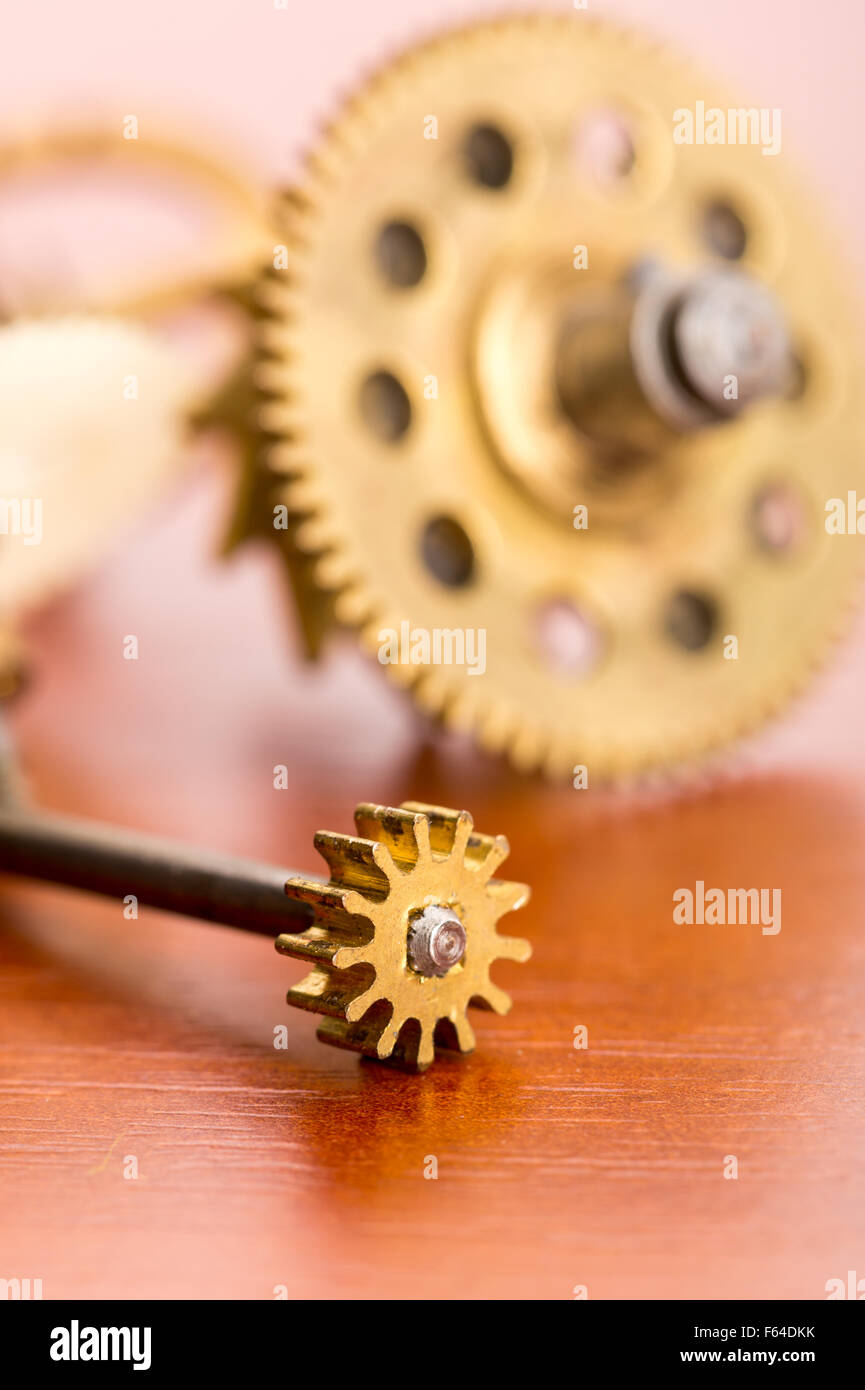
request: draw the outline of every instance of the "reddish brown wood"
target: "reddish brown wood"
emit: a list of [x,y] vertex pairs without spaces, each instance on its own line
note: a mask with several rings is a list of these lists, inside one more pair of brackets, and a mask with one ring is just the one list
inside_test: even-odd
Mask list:
[[[45,1296],[270,1297],[428,1296],[567,1297],[582,1283],[593,1297],[824,1297],[826,1279],[865,1269],[862,1169],[865,971],[862,755],[858,737],[862,640],[785,735],[762,744],[762,756],[707,792],[638,806],[520,780],[446,742],[430,742],[384,680],[346,647],[317,672],[300,665],[269,562],[251,554],[223,567],[208,558],[224,494],[201,476],[85,587],[31,625],[35,680],[12,718],[35,793],[42,803],[312,869],[315,828],[348,828],[355,800],[425,799],[468,806],[481,830],[508,833],[513,849],[509,870],[535,887],[519,929],[535,941],[532,963],[497,968],[517,1002],[508,1018],[478,1017],[479,1052],[411,1078],[318,1046],[311,1018],[284,1009],[283,990],[300,971],[259,940],[150,913],[128,923],[113,905],[7,881],[0,890],[0,1205],[0,1276],[42,1278]],[[670,895],[700,877],[710,884],[783,888],[783,931],[765,938],[754,927],[674,927]],[[291,791],[272,790],[272,767],[284,762],[295,771]],[[142,644],[138,663],[121,660],[122,636],[134,631]],[[273,1051],[273,1027],[288,1026],[289,1051]],[[589,1050],[572,1048],[573,1028],[588,1026]],[[721,1177],[728,1154],[739,1157],[738,1181]],[[123,1159],[138,1157],[139,1180],[123,1180]],[[424,1157],[435,1154],[439,1180],[424,1180]]]

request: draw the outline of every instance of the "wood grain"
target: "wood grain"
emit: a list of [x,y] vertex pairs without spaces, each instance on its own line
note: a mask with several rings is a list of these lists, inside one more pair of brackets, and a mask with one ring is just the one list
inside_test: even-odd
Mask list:
[[[823,1298],[826,1279],[865,1269],[863,1062],[865,975],[862,754],[858,732],[862,634],[838,672],[781,736],[707,790],[631,803],[517,779],[451,741],[432,737],[348,646],[316,672],[301,665],[270,562],[253,553],[220,567],[208,553],[226,498],[220,473],[212,466],[122,548],[90,583],[30,625],[34,683],[12,715],[34,796],[43,803],[311,869],[315,828],[349,829],[354,801],[420,799],[468,807],[480,829],[510,836],[509,872],[532,883],[535,897],[518,924],[536,948],[528,966],[500,965],[496,975],[517,1000],[507,1019],[478,1016],[479,1051],[412,1078],[318,1046],[312,1020],[282,1006],[285,987],[302,972],[263,941],[146,912],[130,923],[115,905],[6,881],[0,891],[0,1277],[42,1278],[46,1298],[89,1296],[242,1298],[407,1296],[565,1298],[583,1284],[591,1297]],[[701,878],[709,885],[781,887],[783,930],[771,938],[753,926],[675,926],[671,894]],[[140,661],[122,660],[122,637],[139,635]],[[273,766],[292,768],[291,790],[273,790]],[[273,1050],[273,1029],[287,1025],[289,1048]],[[723,1179],[727,1155],[737,1156],[739,1179]],[[588,1049],[573,1048],[575,1026],[588,1028]],[[438,1158],[438,1180],[423,1178],[428,1155]],[[123,1178],[130,1155],[139,1161],[138,1180]]]

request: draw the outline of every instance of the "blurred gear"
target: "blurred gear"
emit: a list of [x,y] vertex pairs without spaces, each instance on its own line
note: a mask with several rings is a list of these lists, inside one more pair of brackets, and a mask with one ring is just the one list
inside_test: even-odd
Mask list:
[[[151,131],[115,130],[51,130],[0,146],[0,698],[17,688],[22,669],[13,626],[20,614],[75,580],[125,533],[138,515],[179,475],[190,430],[209,423],[209,406],[250,348],[248,291],[272,253],[273,237],[263,194],[253,181],[223,160]],[[186,232],[187,257],[166,252],[165,240]],[[141,222],[153,235],[157,253],[148,252]],[[140,201],[128,204],[134,194],[157,218],[148,222]],[[88,210],[76,227],[75,214],[82,199]],[[109,204],[88,202],[108,193]]]
[[[263,516],[270,527],[281,506],[290,520],[275,532],[291,569],[313,651],[331,619],[356,627],[367,650],[381,658],[383,634],[485,633],[485,670],[415,658],[411,639],[386,669],[426,710],[527,770],[625,780],[657,768],[684,770],[762,723],[802,686],[844,621],[859,568],[858,545],[824,530],[825,502],[862,486],[862,375],[845,278],[804,197],[738,104],[656,48],[578,13],[486,23],[426,44],[384,70],[349,103],[311,157],[304,186],[284,196],[279,241],[285,256],[266,280],[258,380],[267,397],[261,420],[271,436]],[[736,124],[729,143],[685,142],[697,109],[729,112]]]
[[23,320],[0,326],[0,520],[0,619],[9,618],[49,597],[85,570],[97,556],[121,538],[132,520],[176,474],[183,456],[184,416],[196,399],[191,371],[178,351],[135,322],[105,317],[71,316],[41,320]]
[[[41,130],[0,144],[0,305],[7,316],[37,313],[119,313],[135,315],[166,311],[215,293],[233,292],[248,286],[271,257],[273,237],[267,195],[253,178],[226,158],[148,127],[139,132],[134,117],[126,117],[120,130],[108,126]],[[69,195],[98,197],[100,189],[113,189],[112,206],[120,194],[136,191],[146,206],[137,206],[133,233],[149,200],[159,193],[164,217],[151,230],[167,238],[182,225],[196,233],[187,257],[161,255],[154,263],[141,245],[128,245],[129,230],[118,226],[125,253],[119,259],[104,245],[94,266],[85,264],[83,247],[70,247],[75,205]],[[36,220],[23,239],[19,232],[25,210],[36,207]],[[63,194],[63,224],[57,225],[58,209],[51,206],[51,187]],[[106,205],[88,206],[89,215],[107,217]],[[36,262],[21,259],[35,241]],[[87,240],[99,247],[96,227]]]
[[13,626],[5,624],[0,615],[0,701],[17,693],[21,687],[23,680],[23,664],[19,641]]
[[[21,801],[22,797],[21,781],[12,740],[5,722],[0,718],[0,809],[10,809]],[[3,669],[4,653],[0,644],[0,673]],[[3,690],[0,694],[8,693]]]
[[509,853],[506,839],[475,834],[470,814],[409,802],[398,808],[361,804],[354,815],[359,838],[320,831],[314,843],[330,869],[330,882],[293,878],[285,888],[290,897],[311,910],[314,922],[305,932],[279,935],[275,946],[284,954],[314,963],[311,973],[287,993],[288,1003],[327,1016],[317,1031],[322,1041],[417,1070],[425,1070],[434,1059],[436,1044],[469,1053],[476,1043],[465,1013],[470,1004],[504,1014],[512,1007],[510,997],[490,980],[490,966],[499,958],[525,962],[531,953],[528,941],[498,935],[497,920],[529,900],[527,887],[491,877]]

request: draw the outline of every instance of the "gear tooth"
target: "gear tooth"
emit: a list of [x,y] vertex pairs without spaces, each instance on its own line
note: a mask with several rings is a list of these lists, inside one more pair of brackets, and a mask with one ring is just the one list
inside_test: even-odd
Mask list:
[[[417,687],[419,676],[419,668],[403,661],[397,661],[386,663],[379,661],[379,665],[386,664],[389,678],[395,684],[404,690],[412,691]],[[378,616],[371,625],[363,631],[362,638],[368,651],[376,651],[377,660],[381,649],[381,634],[386,631],[389,625],[380,621]]]
[[[389,1034],[393,1015],[392,1006],[383,1002],[376,1002],[360,1021],[349,1023],[342,1018],[326,1018],[317,1030],[317,1035],[322,1042],[344,1049],[362,1053],[367,1056],[382,1059],[378,1049],[380,1039]],[[394,1043],[397,1033],[394,1029]]]
[[322,1043],[343,1049],[357,1051],[363,1050],[353,1044],[349,1039],[349,1027],[344,1020],[337,1018],[327,1018],[317,1027],[316,1036]]
[[373,608],[373,600],[362,585],[351,585],[337,595],[335,602],[335,614],[340,623],[353,627],[361,627],[367,620]]
[[[284,368],[281,363],[273,359],[259,361],[253,373],[255,389],[260,392],[275,395],[279,392],[284,382]],[[273,345],[274,349],[282,350],[282,346],[275,341]]]
[[372,854],[373,861],[378,869],[384,874],[389,884],[394,882],[399,872],[397,865],[389,847],[381,842],[375,842]]
[[324,589],[328,591],[339,591],[353,577],[353,568],[348,556],[338,551],[333,551],[319,557],[314,566],[314,577],[317,583]]
[[[267,278],[277,284],[282,283],[289,292],[306,277],[308,257],[313,248],[313,244],[307,219],[289,216],[282,218],[282,225],[276,228],[276,234],[282,238],[274,246],[274,259]],[[275,260],[277,255],[286,263],[277,265]]]
[[510,851],[509,842],[505,836],[486,836],[472,833],[466,849],[466,859],[475,866],[483,879],[488,880],[509,855]]
[[461,862],[465,862],[473,829],[473,820],[469,812],[463,811],[459,816],[455,828],[452,855]]
[[295,530],[294,538],[299,549],[310,554],[315,554],[327,549],[331,542],[331,535],[329,523],[322,515],[316,514],[304,520]]
[[494,952],[493,959],[509,959],[521,963],[526,961],[532,956],[532,948],[530,942],[523,938],[504,937],[496,936],[494,943]]
[[[292,480],[288,487],[281,489],[282,496],[290,516],[301,516],[315,513],[319,504],[317,490],[307,477],[299,477]],[[287,450],[282,456],[280,467],[285,470],[288,466],[297,467],[297,452],[293,450],[290,456]]]
[[456,1034],[458,1049],[465,1054],[474,1051],[476,1044],[475,1034],[467,1018],[463,1015],[458,1015],[451,1021]]
[[285,889],[286,896],[291,900],[302,903],[310,908],[314,917],[319,920],[339,920],[346,912],[345,901],[346,893],[338,887],[314,879],[292,878],[286,882]]
[[476,995],[472,997],[470,1003],[475,1006],[502,1015],[507,1014],[512,1006],[512,999],[505,991],[487,979]]
[[439,1019],[435,1028],[434,1041],[437,1048],[464,1053],[469,1053],[475,1050],[476,1044],[475,1034],[464,1013],[456,1011],[453,1014]]
[[363,980],[359,978],[359,972],[354,974],[331,971],[323,967],[317,967],[287,991],[286,999],[290,1005],[307,1011],[325,1015],[335,1020],[344,1020],[346,1011],[363,986]]
[[507,702],[500,699],[485,709],[479,710],[475,722],[475,732],[480,746],[488,753],[499,755],[509,748],[519,728],[518,720]]
[[[444,668],[416,667],[407,668],[407,676],[414,687],[414,698],[419,708],[425,713],[432,716],[440,714],[452,697],[454,690],[453,676]],[[393,671],[396,676],[396,664]]]
[[427,1024],[421,1024],[415,1060],[415,1066],[418,1071],[426,1070],[435,1059],[434,1029]]
[[430,823],[428,817],[421,813],[415,813],[414,818],[414,833],[418,860],[429,860],[431,856],[431,844]]
[[301,185],[291,185],[280,190],[276,211],[280,224],[291,227],[301,224],[314,214],[316,206],[308,191]]
[[264,335],[263,340],[266,345],[267,337],[279,324],[286,305],[287,287],[275,274],[269,274],[261,277],[255,288],[255,298],[258,309],[270,317],[263,318],[259,324],[259,333]]
[[[262,288],[258,295],[263,302],[263,307],[272,313],[274,317],[263,319],[259,329],[259,345],[262,352],[281,356],[286,340],[293,335],[293,329],[289,323],[289,302],[284,286],[270,283],[266,294]],[[260,358],[253,374],[253,382],[257,382],[257,368],[262,363]]]
[[381,842],[386,846],[397,863],[414,864],[425,853],[429,853],[429,827],[424,815],[401,808],[363,803],[355,810],[355,822],[359,835]]
[[275,947],[279,952],[297,959],[333,964],[335,956],[344,949],[346,943],[329,935],[322,927],[314,926],[303,933],[282,933],[276,938]]
[[340,945],[334,954],[332,963],[335,969],[347,970],[361,964],[372,964],[370,947],[371,943]]
[[487,884],[487,892],[494,905],[496,920],[510,912],[519,909],[529,901],[531,894],[530,889],[527,885],[517,882],[491,879]]
[[448,705],[447,718],[447,724],[455,732],[465,734],[471,734],[476,728],[482,709],[482,697],[474,693],[474,688],[467,685],[455,691]]
[[472,818],[468,812],[417,802],[407,801],[402,804],[402,809],[425,817],[428,823],[430,848],[433,854],[451,856],[458,841],[468,843],[473,824]]
[[333,885],[349,887],[359,891],[366,897],[379,900],[387,895],[390,881],[385,865],[395,868],[388,854],[386,861],[382,854],[383,847],[375,841],[333,832],[318,832],[314,839],[315,847],[325,860],[330,871]]
[[263,462],[270,477],[265,480],[269,483],[273,482],[278,487],[284,482],[288,483],[281,500],[292,510],[292,495],[294,487],[307,482],[307,478],[294,441],[282,439],[270,445],[264,452]]
[[350,1001],[345,1010],[345,1019],[347,1023],[354,1023],[360,1020],[370,1005],[376,1002],[376,991],[374,983]]
[[383,1062],[389,1062],[405,1070],[420,1072],[426,1070],[434,1060],[435,1052],[433,1029],[428,1025],[424,1027],[415,1020],[403,1020],[392,1014],[386,1016],[384,1010],[376,1006],[358,1023],[349,1024],[339,1019],[325,1019],[316,1032],[322,1042],[344,1049],[354,1051]]
[[361,944],[368,939],[371,925],[368,920],[370,902],[360,894],[333,883],[324,884],[316,880],[290,879],[285,888],[287,897],[306,906],[310,912],[310,927],[303,932],[283,934],[287,940],[296,938],[301,941],[308,940],[311,927],[335,942],[336,947]]
[[259,410],[259,423],[265,432],[278,436],[284,436],[291,431],[294,417],[293,410],[286,402],[286,398],[282,397],[278,400],[267,400],[262,403]]
[[345,910],[351,917],[363,917],[368,919],[370,911],[370,903],[368,897],[357,891],[351,890],[345,892],[343,901]]
[[[304,977],[288,991],[286,997],[289,1004],[295,1007],[314,1012],[320,1012],[322,1000],[326,998],[330,985],[330,972],[323,969],[314,969]],[[276,949],[280,949],[278,941]]]
[[399,1031],[393,1016],[383,1030],[376,1044],[376,1056],[382,1060],[389,1058],[392,1054],[397,1043]]
[[528,773],[538,770],[544,753],[543,735],[532,726],[526,725],[516,730],[506,746],[506,750],[512,764],[519,772]]

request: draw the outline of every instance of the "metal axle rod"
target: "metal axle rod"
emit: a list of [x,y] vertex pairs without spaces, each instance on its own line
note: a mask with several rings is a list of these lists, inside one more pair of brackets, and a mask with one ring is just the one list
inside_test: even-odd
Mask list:
[[184,845],[175,841],[67,816],[0,809],[0,870],[118,899],[133,895],[144,905],[272,937],[287,929],[303,929],[297,924],[310,925],[310,910],[285,895],[286,880],[293,876],[311,878],[294,871]]

